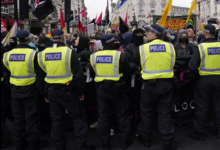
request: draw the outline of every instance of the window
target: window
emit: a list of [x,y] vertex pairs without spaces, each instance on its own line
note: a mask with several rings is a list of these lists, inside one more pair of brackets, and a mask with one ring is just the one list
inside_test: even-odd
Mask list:
[[139,5],[139,14],[144,14],[143,5]]
[[151,14],[154,14],[155,12],[155,10],[151,10]]
[[155,6],[154,4],[151,4],[151,9],[156,7]]
[[151,4],[151,14],[154,14],[155,12],[155,4]]

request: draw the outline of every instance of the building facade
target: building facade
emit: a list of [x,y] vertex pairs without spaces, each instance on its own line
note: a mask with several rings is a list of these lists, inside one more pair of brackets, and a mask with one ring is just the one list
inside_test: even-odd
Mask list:
[[[201,15],[200,16],[201,22],[206,23],[207,23],[208,19],[213,18],[219,19],[217,20],[220,21],[220,4],[216,4],[215,1],[217,0],[197,0],[197,14],[199,14]],[[200,13],[199,13],[199,9],[200,11]],[[200,5],[200,9],[199,8]]]
[[[46,19],[40,21],[33,15],[31,11],[29,13],[29,19],[21,20],[19,21],[21,24],[20,23],[18,27],[20,31],[20,29],[24,29],[28,30],[32,33],[34,34],[38,34],[42,32],[46,34],[52,31],[50,30],[56,26],[57,30],[61,28],[60,22],[59,24],[60,16],[60,9],[62,9],[63,15],[65,15],[64,6],[64,0],[51,0],[54,7],[54,12],[49,15]],[[1,17],[2,17],[7,20],[7,27],[8,31],[9,31],[13,24],[12,22],[14,21],[14,5],[9,5],[5,6],[1,6]],[[73,16],[74,20],[75,18],[84,7],[84,0],[71,0],[71,10],[73,10]],[[80,20],[85,23],[86,23],[87,19],[80,17]],[[29,5],[32,6],[34,1],[35,0],[29,0]],[[19,0],[17,0],[18,6],[18,15],[19,13],[20,8],[19,5]],[[70,28],[70,33],[74,33],[74,29],[72,28]],[[87,16],[87,11],[86,14]]]
[[[134,13],[136,17],[136,19],[139,25],[144,25],[148,24],[153,23],[153,18],[148,16],[155,15],[161,15],[168,1],[169,0],[127,0],[119,9],[117,6],[120,1],[118,1],[118,3],[113,3],[111,4],[112,8],[111,13],[111,22],[113,22],[116,16],[117,20],[120,15],[123,18],[121,19],[125,19],[127,11],[128,13],[128,20],[129,24],[133,19]],[[174,16],[183,15],[187,15],[188,13],[189,8],[174,6],[173,7],[171,15]]]

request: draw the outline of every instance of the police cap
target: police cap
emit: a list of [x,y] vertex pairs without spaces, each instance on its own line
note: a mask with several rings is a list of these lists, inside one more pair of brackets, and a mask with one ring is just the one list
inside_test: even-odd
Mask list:
[[53,30],[51,35],[52,39],[60,39],[64,37],[64,33],[63,30],[59,29],[54,29],[56,30]]
[[24,30],[20,30],[17,34],[17,38],[22,38],[28,40],[31,36],[32,35],[28,32],[30,31]]
[[113,41],[117,41],[118,40],[114,38],[112,34],[105,34],[101,36],[101,40],[103,44],[107,44],[113,42]]
[[162,35],[164,28],[156,24],[152,24],[151,26],[145,27],[146,30],[150,30],[155,33],[159,35]]
[[210,33],[213,34],[216,32],[216,29],[214,25],[210,24],[206,25],[204,28],[204,32]]

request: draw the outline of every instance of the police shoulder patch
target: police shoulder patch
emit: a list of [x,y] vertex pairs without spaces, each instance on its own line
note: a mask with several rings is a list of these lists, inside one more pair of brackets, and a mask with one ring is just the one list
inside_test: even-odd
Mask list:
[[113,61],[112,62],[113,56],[97,56],[96,59],[96,63],[112,63]]
[[45,53],[45,61],[51,61],[62,60],[62,52],[57,52],[59,53]]
[[163,44],[159,44],[157,45],[151,45],[149,46],[150,52],[150,53],[155,52],[166,52],[166,46]]

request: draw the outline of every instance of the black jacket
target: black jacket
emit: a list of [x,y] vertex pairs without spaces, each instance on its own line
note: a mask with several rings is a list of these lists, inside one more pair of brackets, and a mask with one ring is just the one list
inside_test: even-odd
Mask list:
[[[201,60],[200,57],[199,49],[198,46],[193,49],[193,54],[191,59],[189,63],[190,73],[192,76],[197,77],[199,76],[198,68],[199,68]],[[210,39],[206,39],[205,42],[202,43],[209,43],[218,42],[213,38],[208,38]],[[212,76],[209,77],[212,78]]]
[[139,46],[137,46],[133,43],[129,45],[125,48],[125,53],[128,53],[132,60],[132,62],[139,66],[140,65],[139,61],[140,63],[140,59],[139,56],[140,58]]
[[[75,51],[72,51],[71,58],[71,69],[74,76],[73,79],[77,86],[77,91],[79,95],[83,95],[85,90],[85,83],[84,81],[82,69],[80,63],[79,63],[77,55]],[[40,91],[40,92],[45,98],[47,93],[44,93],[45,82],[44,80],[46,76],[46,73],[39,67],[38,66],[37,75],[37,86]],[[60,42],[54,42],[54,44],[57,44],[57,47],[64,47],[64,46],[66,47],[64,43]]]
[[79,57],[80,62],[85,62],[89,63],[90,61],[90,56],[89,43],[89,39],[85,37],[83,37],[83,36],[79,38],[79,43],[77,49],[78,59]]
[[184,57],[182,56],[187,57],[188,57],[192,55],[193,53],[193,47],[191,47],[188,43],[188,46],[187,44],[185,48],[181,47],[179,43],[176,43],[174,46],[174,48],[176,52],[176,57]]
[[[138,70],[137,66],[136,68],[132,68],[125,54],[123,53],[121,53],[120,57],[119,68],[119,72],[120,74],[123,73],[123,79],[124,79],[133,74],[135,74],[136,70],[137,72]],[[95,73],[91,65],[90,68],[91,66],[90,71],[91,69],[90,73],[91,77],[95,78],[93,77],[95,77]],[[103,52],[105,50],[115,50],[111,48],[104,48]],[[120,80],[122,80],[121,78]]]

